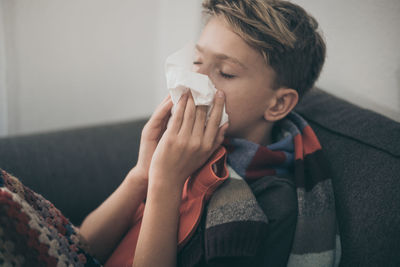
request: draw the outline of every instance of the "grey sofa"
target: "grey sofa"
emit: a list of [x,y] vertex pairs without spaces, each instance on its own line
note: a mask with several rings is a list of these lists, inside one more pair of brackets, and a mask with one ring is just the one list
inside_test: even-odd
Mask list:
[[[305,97],[296,110],[306,118],[316,133],[331,165],[339,225],[342,241],[342,257],[341,266],[400,266],[400,124],[371,111],[360,108],[326,93],[316,88]],[[79,225],[87,214],[101,203],[119,184],[136,162],[141,129],[145,123],[145,119],[121,123],[38,134],[10,137],[0,139],[0,167],[18,177],[21,181],[53,202],[74,224]]]

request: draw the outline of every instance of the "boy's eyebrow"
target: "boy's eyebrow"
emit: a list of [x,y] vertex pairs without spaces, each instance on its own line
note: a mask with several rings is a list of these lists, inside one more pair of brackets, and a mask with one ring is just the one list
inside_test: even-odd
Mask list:
[[[225,54],[218,53],[214,54],[216,58],[217,58],[221,60],[227,60],[232,62],[241,66],[242,68],[247,69],[247,67],[237,59],[233,57],[228,56]],[[204,49],[200,46],[197,44],[195,45],[196,49],[201,52],[204,53]]]

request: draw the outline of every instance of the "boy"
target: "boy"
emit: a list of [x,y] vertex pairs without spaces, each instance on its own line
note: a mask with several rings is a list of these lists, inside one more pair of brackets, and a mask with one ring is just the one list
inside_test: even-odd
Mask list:
[[[156,110],[142,132],[138,163],[129,173],[118,189],[98,208],[87,217],[80,228],[81,233],[87,240],[94,255],[103,262],[107,259],[127,232],[136,222],[133,217],[142,207],[142,217],[136,245],[136,249],[132,248],[133,266],[242,266],[282,266],[333,265],[338,263],[335,214],[330,180],[324,177],[319,144],[311,129],[300,117],[292,112],[302,95],[313,86],[320,73],[325,57],[325,45],[317,29],[317,22],[301,8],[289,2],[261,0],[205,0],[203,6],[209,18],[196,46],[197,56],[194,62],[194,70],[210,77],[218,91],[210,117],[206,124],[206,108],[201,106],[196,107],[190,94],[185,94],[180,100],[173,115],[171,115],[172,101],[167,97]],[[203,167],[209,158],[214,156],[223,142],[224,138],[231,178],[235,176],[238,181],[246,181],[251,191],[247,190],[244,185],[229,179],[212,195],[208,208],[201,214],[201,221],[185,246],[178,248],[179,221],[183,190],[188,177]],[[218,128],[224,104],[229,117],[229,123]],[[264,213],[255,218],[255,212],[246,213],[247,208],[260,207]],[[251,192],[247,202],[234,202],[235,198]],[[320,228],[326,229],[322,239],[312,236],[312,231],[319,235]],[[242,190],[236,195],[231,195],[235,182]],[[250,205],[240,209],[243,203]]]

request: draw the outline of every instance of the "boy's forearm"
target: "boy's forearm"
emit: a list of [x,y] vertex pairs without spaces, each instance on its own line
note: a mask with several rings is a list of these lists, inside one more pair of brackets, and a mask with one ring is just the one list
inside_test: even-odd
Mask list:
[[144,266],[148,267],[153,266],[176,266],[176,262],[178,235],[179,210],[183,185],[177,185],[170,182],[171,180],[164,177],[166,182],[150,185],[149,186],[145,209],[137,245],[134,258],[133,267],[139,267]]
[[84,238],[88,241],[91,254],[103,263],[110,255],[110,254],[131,225],[132,218],[135,212],[146,196],[147,188],[147,181],[143,179],[131,171],[121,184],[98,208],[90,213],[85,219],[80,227],[80,232]]

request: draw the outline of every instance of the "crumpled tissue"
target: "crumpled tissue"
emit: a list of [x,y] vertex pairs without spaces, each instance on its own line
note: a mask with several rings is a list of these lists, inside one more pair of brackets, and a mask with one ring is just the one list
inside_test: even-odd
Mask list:
[[[165,68],[167,87],[171,96],[172,101],[175,107],[183,93],[187,92],[188,88],[191,91],[195,105],[203,105],[208,106],[207,117],[209,117],[213,104],[213,99],[217,90],[208,76],[203,74],[192,71],[193,62],[195,58],[195,45],[192,43],[188,43],[185,47],[172,54],[166,59]],[[220,125],[221,126],[228,121],[228,116],[224,107]]]

